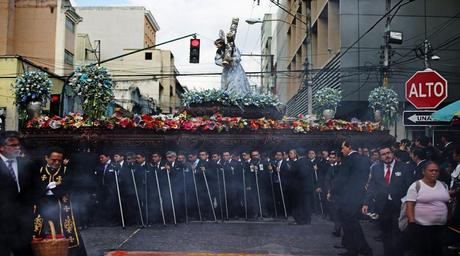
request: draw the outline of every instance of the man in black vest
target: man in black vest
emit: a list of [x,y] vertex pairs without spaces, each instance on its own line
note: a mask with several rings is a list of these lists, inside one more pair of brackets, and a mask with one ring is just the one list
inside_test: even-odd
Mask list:
[[0,193],[0,255],[9,255],[12,253],[16,256],[25,256],[32,255],[30,244],[33,229],[32,194],[31,187],[32,179],[31,166],[29,162],[19,156],[21,152],[21,147],[20,136],[17,132],[11,131],[7,131],[0,134],[0,156],[2,161],[0,161],[0,186],[2,193]]
[[344,156],[339,173],[333,184],[331,195],[337,199],[338,213],[341,219],[344,235],[343,245],[348,251],[342,255],[352,256],[360,254],[365,255],[372,255],[372,251],[365,238],[359,220],[362,205],[365,195],[365,186],[369,177],[370,163],[369,159],[359,154],[353,148],[350,142],[346,141],[342,145],[342,152]]
[[405,163],[396,160],[390,146],[380,147],[379,151],[381,162],[372,167],[365,200],[362,209],[363,214],[368,214],[368,206],[371,201],[375,201],[375,211],[379,216],[380,227],[383,236],[384,256],[393,256],[403,255],[401,244],[401,235],[398,225],[401,203],[401,198],[405,196],[411,183],[411,175],[410,171]]

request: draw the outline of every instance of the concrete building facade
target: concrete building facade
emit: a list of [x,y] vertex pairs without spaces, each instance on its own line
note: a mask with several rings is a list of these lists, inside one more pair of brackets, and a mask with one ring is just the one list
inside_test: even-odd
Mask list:
[[[180,95],[185,91],[175,76],[178,72],[174,64],[174,57],[171,51],[155,49],[143,51],[114,60],[103,64],[115,75],[114,80],[116,85],[115,90],[117,90],[118,84],[121,84],[138,87],[142,95],[148,98],[152,98],[156,107],[160,109],[164,113],[171,113],[177,110],[180,105]],[[132,49],[126,49],[125,53],[135,51]]]
[[[307,57],[307,53],[308,49],[307,44],[306,23],[309,10],[307,6],[308,1],[304,0],[300,1],[289,0],[279,1],[291,14],[296,15],[297,19],[285,12],[278,12],[275,21],[270,22],[275,27],[272,37],[272,44],[276,46],[274,52],[274,65],[277,71],[290,71],[276,74],[276,81],[272,89],[280,99],[284,103],[288,102],[299,90],[302,78],[301,72],[304,68],[304,64]],[[270,23],[264,21],[264,25]],[[267,62],[269,57],[265,57]],[[262,34],[262,38],[266,37]]]
[[[313,95],[317,90],[326,87],[342,89],[343,101],[337,110],[336,117],[349,120],[354,117],[363,120],[373,120],[373,114],[368,105],[368,97],[371,90],[383,84],[382,69],[385,22],[385,18],[365,35],[366,31],[378,21],[385,13],[387,1],[373,0],[329,0],[303,1],[308,10],[299,11],[300,6],[299,1],[286,0],[279,3],[290,7],[290,12],[306,19],[309,29],[303,32],[309,37],[294,36],[291,26],[286,29],[282,23],[278,23],[274,38],[278,45],[275,59],[277,70],[292,70],[301,68],[300,64],[307,64],[309,72],[301,75],[308,74]],[[458,75],[460,68],[460,42],[457,29],[460,24],[460,2],[453,0],[438,1],[432,0],[411,2],[399,8],[397,13],[391,12],[390,30],[403,33],[403,44],[390,44],[389,86],[397,92],[401,103],[399,111],[414,109],[404,98],[404,83],[417,71],[425,69],[422,53],[422,46],[426,36],[432,46],[432,54],[440,57],[440,60],[431,62],[431,68],[437,71],[447,79],[449,84],[449,96],[443,105],[460,98],[460,89]],[[292,116],[307,113],[309,96],[308,88],[300,76],[293,72],[286,78],[278,77],[276,86],[281,88],[278,94],[283,102],[287,102],[287,113]],[[396,128],[392,127],[392,132],[403,136],[415,128],[404,129],[401,124],[402,119],[398,118]],[[277,17],[289,23],[293,17],[280,10]],[[302,47],[292,47],[297,39]],[[398,1],[390,1],[392,9]],[[282,59],[287,55],[288,59]],[[315,105],[313,100],[313,110]]]
[[101,45],[100,48],[102,60],[123,54],[125,49],[141,49],[156,44],[156,33],[160,28],[150,11],[142,7],[128,7],[75,7],[76,11],[84,20],[77,28],[77,33],[88,34],[91,40],[100,40]]
[[81,17],[77,15],[69,0],[45,0],[41,1],[29,0],[0,0],[0,55],[18,55],[23,56],[53,72],[59,75],[66,75],[72,72],[74,67],[75,33],[77,24],[81,21]]
[[[95,52],[94,46],[90,40],[98,40],[100,44],[100,55],[103,60],[155,45],[156,41],[156,33],[160,28],[151,13],[143,7],[79,7],[75,10],[85,19],[78,28],[80,38],[77,43],[78,55],[77,63],[87,63],[95,62],[86,58],[88,52]],[[141,104],[137,101],[152,101],[154,107],[153,112],[170,113],[178,109],[180,102],[180,95],[184,90],[175,76],[178,72],[175,66],[173,53],[167,50],[149,49],[101,64],[108,68],[114,77],[115,89],[115,95],[124,95],[122,99],[116,97],[115,102],[120,104],[127,101],[125,92],[138,88],[142,98],[129,100],[132,104],[149,105],[145,102]]]

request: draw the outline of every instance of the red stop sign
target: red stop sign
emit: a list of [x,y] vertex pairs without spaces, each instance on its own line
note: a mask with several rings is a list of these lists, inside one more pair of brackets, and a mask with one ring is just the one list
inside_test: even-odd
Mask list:
[[447,80],[442,77],[439,73],[430,69],[425,69],[427,70],[417,72],[406,82],[405,87],[405,96],[408,101],[418,109],[433,109],[435,108],[448,97],[448,91]]

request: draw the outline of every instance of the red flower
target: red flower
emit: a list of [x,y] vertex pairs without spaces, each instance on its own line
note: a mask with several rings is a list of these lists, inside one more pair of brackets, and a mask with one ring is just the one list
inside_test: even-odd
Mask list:
[[127,118],[124,118],[120,120],[118,124],[122,127],[125,128],[131,125],[131,120]]
[[190,129],[191,131],[194,127],[193,123],[191,121],[187,121],[183,123],[182,128],[189,131]]

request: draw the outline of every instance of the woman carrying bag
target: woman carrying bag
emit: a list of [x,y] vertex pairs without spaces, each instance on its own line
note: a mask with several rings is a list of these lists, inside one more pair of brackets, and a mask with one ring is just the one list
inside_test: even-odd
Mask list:
[[446,226],[448,211],[447,203],[450,199],[448,188],[446,184],[437,180],[439,173],[439,165],[431,161],[426,163],[422,170],[423,178],[415,182],[409,187],[406,198],[407,202],[407,215],[408,221],[407,234],[413,242],[415,253],[419,256],[439,256],[443,255],[442,250],[442,244],[443,233]]

